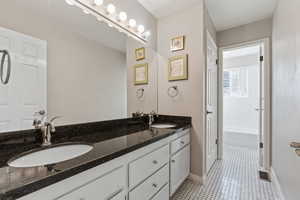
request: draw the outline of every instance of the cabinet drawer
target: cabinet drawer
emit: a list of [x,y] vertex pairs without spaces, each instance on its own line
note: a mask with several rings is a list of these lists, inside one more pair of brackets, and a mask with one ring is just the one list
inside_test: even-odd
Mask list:
[[156,173],[147,179],[147,180],[132,191],[129,194],[129,200],[149,200],[164,186],[168,183],[169,179],[169,166],[168,164],[166,165]]
[[168,162],[169,158],[169,145],[167,145],[163,147],[140,158],[129,164],[129,187],[132,188],[136,186],[136,185],[140,183],[152,174],[159,169]]
[[57,200],[100,200],[98,199],[107,200],[115,200],[124,199],[120,197],[125,197],[124,191],[126,182],[126,172],[124,167],[117,169],[91,182],[86,184],[79,188],[74,189],[73,191],[68,194],[67,194]]
[[187,134],[177,139],[171,143],[171,154],[175,154],[178,151],[184,147],[188,144],[190,143],[190,134]]
[[169,200],[169,184],[168,184],[164,186],[163,189],[160,190],[159,193],[154,196],[151,200]]

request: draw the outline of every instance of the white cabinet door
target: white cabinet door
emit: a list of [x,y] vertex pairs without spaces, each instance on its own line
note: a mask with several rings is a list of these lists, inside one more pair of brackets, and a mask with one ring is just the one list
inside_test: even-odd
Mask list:
[[190,145],[187,145],[186,147],[181,150],[171,158],[171,168],[170,166],[171,171],[170,184],[170,188],[171,196],[173,195],[178,188],[184,181],[188,176],[190,172]]
[[5,85],[0,84],[0,132],[13,131],[23,129],[31,129],[32,127],[33,116],[34,112],[41,110],[46,110],[47,106],[47,84],[46,86],[47,78],[47,46],[46,42],[6,29],[0,27],[0,50],[8,50],[11,57],[11,75],[9,83]]

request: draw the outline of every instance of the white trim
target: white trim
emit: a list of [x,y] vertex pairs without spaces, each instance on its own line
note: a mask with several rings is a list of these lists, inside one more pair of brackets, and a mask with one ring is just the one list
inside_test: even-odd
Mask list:
[[218,112],[219,116],[218,117],[218,136],[219,140],[218,149],[218,159],[223,159],[223,73],[223,51],[227,49],[237,49],[243,47],[251,46],[259,44],[264,44],[264,66],[266,70],[265,73],[265,104],[264,108],[265,110],[265,117],[264,115],[266,129],[264,131],[264,157],[263,170],[270,171],[271,163],[271,140],[270,142],[271,136],[271,97],[271,68],[270,61],[271,63],[270,48],[270,43],[269,38],[264,38],[264,39],[246,42],[219,48],[219,76],[218,85],[219,89],[218,100],[219,100],[218,107],[219,111]]
[[188,177],[188,179],[192,181],[197,184],[203,185],[204,184],[204,180],[203,177],[198,176],[198,175],[191,173],[190,173]]
[[280,200],[284,200],[286,199],[284,195],[283,194],[282,189],[277,176],[274,169],[273,168],[272,166],[271,169],[271,181],[278,193]]

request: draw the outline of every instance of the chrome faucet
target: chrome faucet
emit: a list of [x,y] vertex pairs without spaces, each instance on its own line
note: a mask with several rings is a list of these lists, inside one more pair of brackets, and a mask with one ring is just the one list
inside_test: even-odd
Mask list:
[[34,119],[33,123],[33,127],[34,125],[35,129],[37,129],[41,130],[42,134],[42,146],[47,146],[51,145],[51,136],[56,130],[54,125],[54,121],[59,118],[61,117],[59,116],[54,117],[49,120],[47,119],[46,114],[44,111],[41,115],[41,112],[36,113],[39,114],[41,117],[41,119]]
[[154,121],[154,116],[158,115],[154,112],[156,111],[153,111],[148,114],[149,120],[149,127],[151,127]]

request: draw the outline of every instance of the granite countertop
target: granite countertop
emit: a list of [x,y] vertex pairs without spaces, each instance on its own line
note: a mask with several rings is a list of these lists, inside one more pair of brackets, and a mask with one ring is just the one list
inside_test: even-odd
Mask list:
[[[171,129],[159,129],[153,128],[149,129],[145,123],[142,125],[134,120],[126,120],[126,126],[119,125],[108,126],[106,123],[106,128],[96,128],[92,124],[69,127],[58,128],[57,133],[53,136],[52,143],[57,144],[73,142],[83,142],[93,145],[94,148],[88,153],[70,160],[65,161],[55,164],[44,166],[28,168],[15,168],[7,166],[7,161],[23,152],[41,148],[41,139],[36,131],[22,131],[15,134],[4,134],[0,135],[0,199],[15,199],[38,190],[91,168],[135,150],[169,136],[180,130],[192,127],[189,121],[185,121],[176,123],[176,127]],[[161,122],[166,122],[167,119],[162,118]],[[124,121],[120,124],[125,124]],[[102,122],[101,127],[104,127]]]

